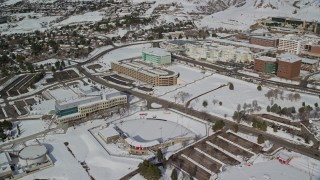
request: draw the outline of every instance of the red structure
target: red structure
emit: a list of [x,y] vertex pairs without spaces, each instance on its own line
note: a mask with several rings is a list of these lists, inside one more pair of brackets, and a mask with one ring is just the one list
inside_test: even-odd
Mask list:
[[250,44],[261,45],[259,46],[273,47],[277,47],[279,43],[279,39],[273,38],[274,37],[258,36],[252,36],[251,38],[250,36],[249,42]]

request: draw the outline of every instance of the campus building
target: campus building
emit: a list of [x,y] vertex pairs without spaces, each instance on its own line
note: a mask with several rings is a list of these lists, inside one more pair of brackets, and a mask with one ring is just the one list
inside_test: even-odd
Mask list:
[[298,77],[300,73],[301,63],[301,58],[295,55],[287,54],[282,54],[278,56],[277,57],[278,65],[277,76],[280,77],[288,79],[291,79],[295,77]]
[[256,57],[255,59],[254,70],[261,72],[273,74],[275,74],[279,77],[289,79],[291,79],[299,76],[300,72],[301,64],[301,58],[295,55],[289,54],[281,54],[275,58],[264,56]]
[[99,111],[109,109],[127,104],[127,95],[125,95],[120,92],[114,92],[106,95],[94,96],[83,97],[78,99],[68,101],[64,101],[62,102],[56,101],[55,107],[56,111],[57,118],[57,122],[62,123],[64,123],[81,119],[86,117],[89,115]]
[[289,35],[279,39],[279,41],[278,50],[288,52],[293,54],[297,54],[297,55],[301,53],[301,50],[304,45],[307,44],[307,40],[301,38],[296,36]]
[[118,62],[112,62],[111,65],[112,70],[118,72],[136,79],[147,83],[156,86],[167,86],[176,85],[177,83],[177,79],[179,74],[169,70],[161,68],[158,68],[151,65],[142,61],[122,61]]
[[263,46],[270,47],[277,47],[279,43],[279,39],[273,37],[261,36],[251,36],[249,40],[249,43],[252,44]]
[[155,65],[170,64],[171,62],[171,53],[163,49],[159,48],[147,48],[149,49],[144,49],[142,53],[142,57],[144,61],[151,63]]
[[191,43],[186,45],[187,51],[186,49],[186,53],[188,56],[197,60],[206,60],[212,62],[220,61],[227,62],[249,62],[253,61],[253,54],[250,50],[250,49],[245,47],[225,46],[213,43],[208,43],[204,44],[198,43]]
[[255,57],[254,69],[255,71],[268,73],[275,74],[277,72],[277,68],[278,66],[276,60],[276,58],[274,58],[266,56]]

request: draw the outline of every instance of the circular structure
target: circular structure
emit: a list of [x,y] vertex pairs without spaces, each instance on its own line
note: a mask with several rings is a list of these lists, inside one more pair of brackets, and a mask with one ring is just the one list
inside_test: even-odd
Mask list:
[[116,124],[118,130],[126,136],[125,141],[129,144],[131,148],[138,150],[142,150],[156,147],[167,146],[175,144],[175,143],[195,138],[195,133],[181,125],[174,122],[169,121],[162,119],[150,118],[145,119],[136,119],[124,121]]
[[19,160],[22,166],[30,165],[40,163],[47,161],[47,156],[46,158],[47,152],[47,148],[43,145],[31,145],[33,146],[28,146],[19,151]]

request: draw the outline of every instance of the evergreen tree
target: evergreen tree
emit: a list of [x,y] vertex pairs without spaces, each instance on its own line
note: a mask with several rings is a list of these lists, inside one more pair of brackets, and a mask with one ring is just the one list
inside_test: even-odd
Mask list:
[[263,136],[260,134],[257,139],[257,143],[260,144],[264,143],[264,141],[265,141]]
[[171,174],[171,180],[177,180],[178,178],[177,170],[174,168]]
[[162,162],[164,159],[163,153],[162,153],[161,149],[158,149],[157,152],[157,158],[159,162]]

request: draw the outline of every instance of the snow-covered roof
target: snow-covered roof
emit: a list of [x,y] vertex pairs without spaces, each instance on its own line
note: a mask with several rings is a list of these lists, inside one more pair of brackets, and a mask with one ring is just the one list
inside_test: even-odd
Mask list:
[[113,125],[112,123],[111,125],[106,128],[105,128],[100,131],[99,130],[99,134],[106,138],[109,137],[115,136],[119,135],[119,132],[115,130],[114,126],[115,127],[114,123]]
[[250,37],[258,39],[271,40],[275,40],[276,38],[269,36],[252,36]]
[[275,62],[276,60],[276,58],[274,58],[267,56],[260,56],[255,58],[258,60],[259,60],[271,62]]
[[151,76],[176,76],[177,74],[177,73],[163,68],[157,67],[155,67],[146,63],[142,61],[131,61],[133,62],[127,61],[123,61],[119,62],[111,62],[117,64],[118,64],[127,68],[132,69],[136,71],[142,72]]
[[277,60],[285,62],[295,63],[293,62],[301,61],[301,58],[295,55],[287,53],[283,53],[285,54],[281,54],[277,56]]
[[46,154],[47,152],[47,148],[43,145],[34,145],[32,146],[28,146],[23,149],[19,152],[19,157],[22,159],[36,159]]
[[218,43],[222,43],[229,44],[237,46],[241,46],[251,48],[266,50],[271,50],[275,48],[271,47],[267,47],[253,44],[249,44],[244,42],[232,41],[233,40],[223,39],[213,38],[212,41]]
[[313,64],[311,65],[316,64],[320,61],[317,60],[305,58],[301,58],[302,62],[302,63],[309,64]]
[[170,56],[171,54],[171,53],[163,49],[159,48],[146,48],[148,49],[144,49],[143,52],[143,53],[155,55],[160,56]]
[[157,140],[147,141],[137,141],[134,139],[130,137],[129,137],[125,139],[126,142],[132,146],[137,147],[151,147],[159,144],[161,143]]
[[80,105],[85,104],[92,102],[97,102],[95,101],[101,100],[101,96],[88,96],[86,97],[81,97],[74,99],[73,99],[66,101],[57,101],[56,100],[55,107],[57,110],[61,110],[71,108],[76,107]]

